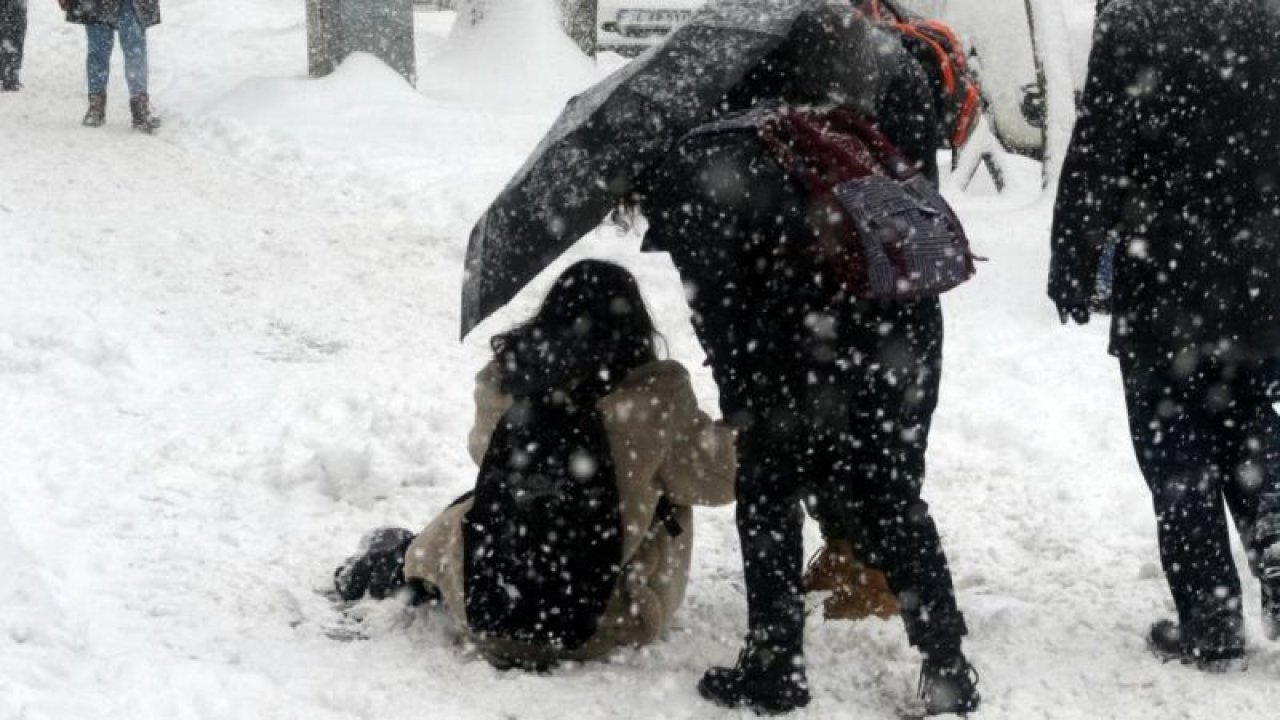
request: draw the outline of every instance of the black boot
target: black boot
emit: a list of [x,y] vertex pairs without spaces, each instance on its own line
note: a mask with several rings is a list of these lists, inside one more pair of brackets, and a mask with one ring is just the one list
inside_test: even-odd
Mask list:
[[776,714],[785,713],[807,705],[810,699],[802,652],[797,648],[786,648],[755,640],[750,635],[733,668],[714,667],[706,672],[697,687],[701,696],[721,706],[733,708],[745,706],[760,714]]
[[106,97],[105,93],[91,93],[89,96],[89,107],[83,119],[82,124],[87,127],[99,127],[103,125],[105,121]]
[[130,97],[130,108],[132,119],[132,129],[150,133],[162,126],[160,118],[152,114],[148,94],[140,94]]
[[1265,544],[1263,548],[1259,569],[1260,580],[1262,588],[1262,613],[1264,633],[1269,640],[1280,640],[1280,538],[1276,538]]
[[978,674],[958,649],[946,652],[927,654],[921,669],[917,694],[921,706],[920,710],[923,715],[958,714],[963,715],[976,711],[980,703],[980,696],[977,690]]
[[1204,672],[1219,673],[1246,670],[1247,666],[1243,644],[1239,643],[1211,645],[1199,642],[1192,638],[1187,637],[1178,623],[1170,620],[1161,620],[1152,625],[1147,640],[1149,650],[1164,662],[1176,661],[1189,665],[1193,665]]
[[404,557],[415,536],[410,531],[400,528],[381,528],[368,533],[361,539],[356,555],[349,558],[335,571],[334,578],[336,592],[344,601],[353,602],[367,594],[377,600],[384,599],[406,584],[403,572]]

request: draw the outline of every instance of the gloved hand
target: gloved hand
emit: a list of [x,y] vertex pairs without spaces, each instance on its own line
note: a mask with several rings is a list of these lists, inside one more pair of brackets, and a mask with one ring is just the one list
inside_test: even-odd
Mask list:
[[1084,325],[1088,323],[1090,318],[1090,311],[1087,303],[1082,302],[1078,303],[1061,303],[1057,304],[1057,308],[1061,323],[1065,325],[1069,320],[1073,320],[1080,325]]
[[67,11],[69,7],[69,0],[58,0],[59,7],[64,11]]

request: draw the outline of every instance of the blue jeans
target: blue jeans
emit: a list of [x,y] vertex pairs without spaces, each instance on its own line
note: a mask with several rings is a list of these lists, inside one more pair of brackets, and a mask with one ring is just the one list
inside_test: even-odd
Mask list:
[[88,90],[90,94],[102,94],[106,92],[109,76],[111,55],[113,51],[115,35],[119,35],[125,62],[125,74],[131,96],[146,94],[148,82],[148,66],[145,28],[138,21],[132,0],[121,0],[116,27],[105,24],[94,24],[86,25],[88,43],[87,68]]

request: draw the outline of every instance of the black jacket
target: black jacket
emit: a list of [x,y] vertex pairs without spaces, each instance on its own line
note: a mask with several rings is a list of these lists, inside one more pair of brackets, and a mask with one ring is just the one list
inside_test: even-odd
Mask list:
[[1105,243],[1117,240],[1111,352],[1174,357],[1184,353],[1208,353],[1229,359],[1280,356],[1280,40],[1276,16],[1264,7],[1269,0],[1111,0],[1099,16],[1079,116],[1065,162],[1053,219],[1049,295],[1059,305],[1083,305],[1093,293],[1098,262]]
[[[813,419],[833,412],[837,422],[847,421],[847,407],[836,400],[845,386],[859,382],[842,358],[870,356],[880,342],[941,350],[942,319],[937,298],[910,303],[851,301],[816,279],[823,272],[815,254],[805,250],[814,232],[814,209],[804,188],[780,168],[752,129],[731,132],[696,133],[686,137],[647,183],[640,205],[649,223],[644,249],[669,252],[687,290],[694,326],[719,388],[723,415],[738,425],[762,412],[786,408]],[[888,46],[878,56],[879,93],[857,96],[855,104],[874,118],[879,129],[935,179],[939,121],[926,72],[899,46]],[[829,104],[850,99],[837,74],[808,76],[797,69],[810,66],[786,51],[764,72],[756,74],[726,100],[726,109],[738,110],[773,102]],[[895,352],[895,356],[915,358],[928,352]],[[905,371],[914,377],[921,370],[914,366]]]
[[[80,24],[104,24],[116,26],[120,10],[120,0],[69,0],[66,18],[68,22]],[[135,13],[141,25],[146,28],[160,23],[159,0],[132,0]]]

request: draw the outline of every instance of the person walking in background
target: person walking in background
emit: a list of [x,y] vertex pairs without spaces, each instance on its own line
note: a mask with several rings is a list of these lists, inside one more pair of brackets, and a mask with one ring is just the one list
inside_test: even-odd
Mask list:
[[1133,447],[1152,496],[1162,563],[1178,618],[1152,625],[1147,642],[1155,654],[1209,671],[1242,670],[1245,664],[1242,588],[1231,554],[1225,500],[1254,571],[1261,577],[1264,623],[1269,637],[1280,636],[1280,421],[1272,405],[1280,347],[1280,33],[1274,4],[1256,0],[1117,0],[1104,4],[1096,29],[1078,120],[1064,166],[1054,214],[1048,291],[1063,321],[1088,322],[1101,257],[1114,242],[1110,352],[1119,358]]
[[86,25],[87,55],[86,66],[89,100],[89,107],[82,122],[87,127],[101,127],[105,121],[107,88],[115,36],[119,36],[125,63],[125,75],[130,94],[130,108],[133,129],[149,133],[160,127],[160,119],[152,114],[148,90],[148,61],[146,29],[160,22],[159,0],[58,0],[69,22]]
[[22,64],[24,43],[27,27],[27,0],[0,0],[0,91],[11,92],[19,90],[22,86],[19,79],[19,74]]

